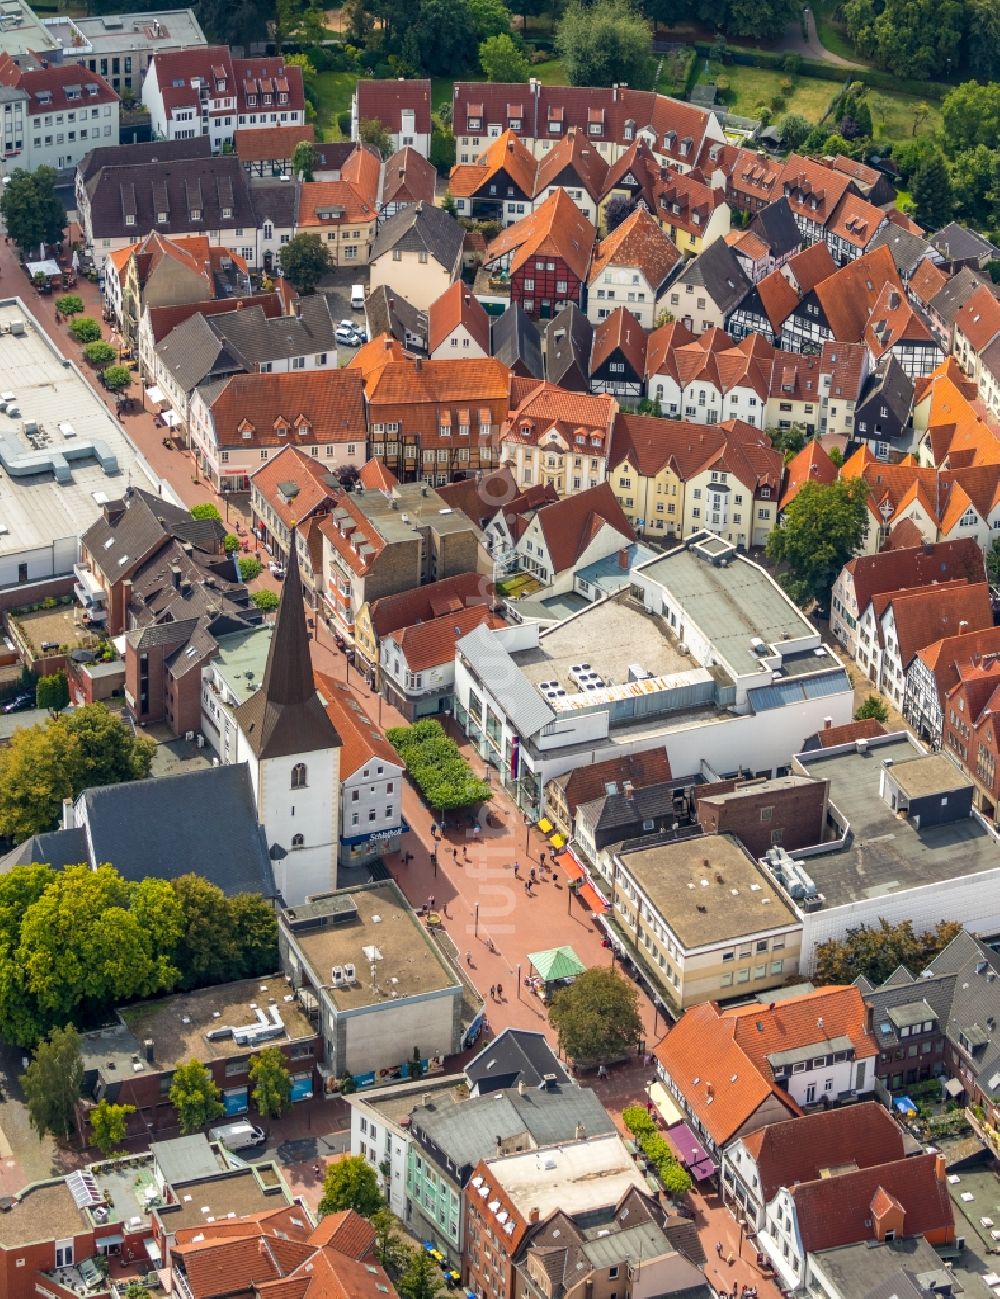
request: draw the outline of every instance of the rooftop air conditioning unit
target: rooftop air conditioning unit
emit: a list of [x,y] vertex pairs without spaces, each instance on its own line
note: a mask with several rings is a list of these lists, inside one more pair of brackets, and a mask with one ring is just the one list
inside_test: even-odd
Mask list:
[[195,737],[195,733],[192,729],[185,732],[185,741],[190,742],[194,741]]
[[357,982],[357,976],[355,964],[350,963],[345,963],[343,972],[345,981],[351,984]]
[[332,966],[331,976],[332,982],[335,987],[343,987],[345,980],[345,975],[344,968],[339,965]]

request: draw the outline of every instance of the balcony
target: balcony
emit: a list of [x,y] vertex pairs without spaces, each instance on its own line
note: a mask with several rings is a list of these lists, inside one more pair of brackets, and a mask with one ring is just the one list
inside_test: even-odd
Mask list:
[[74,592],[79,603],[89,610],[93,616],[98,610],[102,611],[102,616],[106,616],[106,602],[107,596],[105,591],[96,578],[84,564],[76,563],[73,568],[75,579]]

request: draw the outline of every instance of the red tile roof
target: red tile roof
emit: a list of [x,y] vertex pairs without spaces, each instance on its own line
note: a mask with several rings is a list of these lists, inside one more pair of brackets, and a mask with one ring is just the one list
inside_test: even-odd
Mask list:
[[837,341],[859,342],[863,339],[866,326],[881,292],[887,285],[896,290],[905,300],[905,292],[889,247],[882,245],[846,265],[818,284],[815,291],[826,316],[827,322]]
[[504,442],[535,444],[553,428],[569,441],[578,436],[587,437],[589,454],[609,454],[613,424],[618,407],[614,398],[606,394],[591,394],[572,392],[547,383],[539,383],[531,388],[527,395],[509,414],[503,437]]
[[375,635],[380,639],[404,628],[451,614],[467,607],[482,606],[492,607],[495,599],[495,588],[489,578],[477,573],[464,573],[372,601],[369,605],[369,615]]
[[817,242],[793,255],[786,264],[785,269],[802,294],[809,292],[818,284],[836,272],[837,266],[825,242]]
[[105,105],[117,102],[119,98],[106,79],[74,62],[60,63],[46,61],[46,66],[21,67],[9,54],[0,53],[0,85],[19,88],[29,96],[28,113],[32,116]]
[[543,154],[538,163],[534,180],[533,195],[538,196],[551,186],[559,184],[571,188],[581,188],[595,201],[603,194],[608,170],[608,166],[595,145],[590,143],[585,133],[572,127],[559,141]]
[[[295,446],[286,446],[275,456],[251,475],[251,485],[271,506],[284,525],[289,528],[297,527],[301,522],[327,502],[335,499],[339,490],[329,481],[329,469],[318,460],[305,454]],[[294,488],[294,494],[283,494],[279,488],[286,483]]]
[[219,446],[262,446],[289,445],[296,441],[303,444],[357,442],[364,448],[366,437],[363,382],[357,370],[329,370],[254,373],[232,376],[211,402],[210,409]]
[[837,468],[819,441],[812,440],[787,464],[785,488],[781,501],[781,509],[784,510],[808,481],[828,485],[836,481],[838,474]]
[[872,717],[854,721],[838,726],[826,727],[817,733],[821,748],[831,748],[841,744],[853,743],[860,739],[865,740],[877,738],[888,733],[884,725]]
[[977,288],[957,313],[954,322],[956,331],[960,331],[968,341],[971,348],[977,352],[984,350],[1000,333],[1000,303],[994,295],[993,287],[985,284]]
[[600,527],[606,524],[624,536],[629,543],[635,540],[635,533],[616,498],[609,484],[606,482],[542,507],[536,516],[545,541],[554,574],[558,574],[571,568],[580,558]]
[[929,1236],[937,1243],[948,1243],[954,1239],[954,1217],[946,1179],[944,1157],[933,1153],[915,1156],[836,1176],[803,1183],[792,1190],[802,1249],[808,1253],[876,1238],[874,1216],[880,1200],[884,1211],[886,1195],[899,1203],[904,1213],[901,1237]]
[[435,168],[415,148],[407,146],[387,159],[384,166],[381,199],[383,206],[393,203],[415,203],[423,201],[434,204],[437,174]]
[[302,182],[299,189],[299,205],[298,226],[306,229],[338,222],[363,224],[373,222],[377,214],[377,203],[381,173],[381,160],[366,147],[359,146],[344,163],[339,180]]
[[383,462],[376,458],[372,458],[363,465],[359,473],[359,483],[364,488],[390,493],[398,484],[398,480],[392,472]]
[[948,276],[929,258],[924,258],[911,276],[909,282],[910,292],[926,307],[931,300],[944,286],[948,281]]
[[767,155],[744,149],[739,149],[730,174],[730,184],[737,194],[746,195],[760,200],[765,203],[769,203],[781,195],[780,184],[782,164]]
[[827,224],[827,232],[856,248],[865,249],[885,220],[885,213],[863,198],[851,192],[846,192],[840,200],[832,216]]
[[390,634],[399,647],[402,656],[411,672],[421,672],[453,661],[457,641],[479,626],[485,626],[489,629],[498,629],[507,625],[503,619],[493,614],[487,603],[463,607],[428,621],[408,626]]
[[797,997],[792,997],[764,1006],[750,1004],[731,1008],[723,1012],[723,1017],[735,1021],[735,1039],[765,1077],[771,1076],[771,1066],[766,1062],[769,1055],[837,1037],[850,1038],[857,1060],[871,1058],[878,1054],[878,1044],[867,1028],[867,1012],[861,993],[854,985],[834,986],[822,987]]
[[390,361],[370,379],[366,378],[366,390],[369,406],[378,403],[390,405],[441,404],[467,403],[473,411],[484,401],[493,401],[506,396],[508,389],[508,371],[500,361],[490,357],[468,359],[408,360]]
[[876,361],[897,345],[932,345],[934,341],[927,325],[902,292],[894,286],[886,284],[873,306],[870,318],[864,333],[864,341]]
[[645,373],[647,335],[634,315],[626,307],[619,307],[595,328],[591,359],[591,372],[595,373],[614,353],[619,352],[633,373],[641,378]]
[[962,622],[967,624],[966,630],[972,632],[993,627],[991,604],[988,583],[961,583],[943,584],[913,592],[902,592],[891,600],[899,658],[905,670],[919,651],[938,640],[956,635]]
[[968,665],[977,667],[987,661],[995,662],[1000,653],[1000,627],[989,626],[976,630],[967,630],[962,634],[941,639],[922,648],[917,656],[933,674],[938,695],[941,701],[959,680],[961,668]]
[[600,241],[595,250],[588,281],[592,284],[609,265],[622,266],[638,270],[655,293],[663,284],[680,259],[681,254],[656,221],[644,208],[638,208],[609,235]]
[[414,129],[416,133],[429,135],[431,131],[431,82],[427,79],[383,79],[373,80],[362,78],[356,84],[358,120],[375,119],[383,123],[390,133],[399,135],[402,131],[402,115],[405,108],[414,112]]
[[846,571],[853,580],[859,619],[876,594],[927,585],[961,576],[972,582],[982,581],[985,575],[983,553],[972,537],[853,558],[846,566]]
[[597,231],[563,189],[557,189],[532,213],[501,232],[488,246],[485,260],[492,262],[511,253],[510,272],[515,274],[529,258],[540,255],[561,258],[580,281],[586,281]]
[[[266,107],[263,96],[274,95],[273,108],[295,111],[305,111],[304,79],[301,67],[284,61],[283,57],[269,56],[257,58],[232,58],[232,67],[237,93],[238,113],[243,114],[259,111],[260,107]],[[248,103],[248,96],[257,95],[257,108]],[[278,96],[283,93],[288,96],[287,103],[279,103]]]
[[234,151],[242,163],[268,162],[274,160],[291,160],[296,145],[302,142],[314,143],[315,139],[315,128],[311,123],[270,127],[237,129],[234,134]]
[[563,777],[555,778],[564,784],[564,792],[570,815],[574,816],[579,806],[604,796],[610,783],[617,785],[620,793],[627,782],[636,790],[671,781],[671,769],[665,749],[659,748],[578,767]]
[[874,1100],[852,1106],[811,1113],[759,1129],[742,1140],[756,1163],[761,1195],[765,1203],[770,1201],[779,1189],[827,1176],[834,1176],[853,1167],[866,1168],[904,1158],[905,1152],[902,1132],[888,1111]]
[[451,169],[448,185],[449,190],[454,198],[465,198],[474,196],[491,180],[502,171],[523,194],[532,197],[535,192],[536,161],[515,132],[507,130],[489,144],[473,163],[457,165]]
[[[341,739],[340,760],[340,778],[348,777],[375,758],[398,767],[402,765],[395,750],[361,706],[354,691],[348,685],[320,673],[317,677],[317,687],[329,718]],[[335,1237],[340,1231],[346,1239],[352,1229],[349,1224],[342,1224],[335,1232],[329,1228]],[[367,1234],[358,1228],[357,1235],[367,1241]],[[344,1249],[338,1238],[337,1249]]]
[[220,314],[259,305],[268,319],[275,319],[282,315],[282,303],[277,291],[239,298],[213,299],[200,302],[148,308],[150,328],[154,344],[158,343],[177,326],[195,314],[208,315]]
[[452,284],[429,308],[427,313],[428,351],[432,353],[460,326],[464,325],[471,337],[488,356],[490,349],[490,320],[484,308],[466,284],[460,280]]
[[782,326],[801,301],[802,294],[795,288],[781,269],[777,269],[763,278],[757,285],[757,292],[775,337],[779,334]]
[[794,213],[820,225],[827,223],[848,187],[851,179],[808,158],[793,154],[787,160],[779,178],[782,191],[787,197]]

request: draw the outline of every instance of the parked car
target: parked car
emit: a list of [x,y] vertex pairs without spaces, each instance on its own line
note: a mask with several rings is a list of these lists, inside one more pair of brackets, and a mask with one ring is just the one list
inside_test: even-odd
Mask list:
[[36,699],[35,695],[29,692],[25,692],[17,695],[3,706],[3,712],[8,714],[35,708]]
[[342,322],[337,328],[335,334],[336,342],[341,345],[346,346],[358,346],[358,337],[354,328],[349,322]]
[[269,566],[269,570],[272,576],[278,580],[284,580],[285,572],[284,566],[276,562],[272,562]]

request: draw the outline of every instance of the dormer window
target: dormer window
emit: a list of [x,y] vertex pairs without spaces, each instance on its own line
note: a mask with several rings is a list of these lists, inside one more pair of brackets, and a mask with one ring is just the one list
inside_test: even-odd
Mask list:
[[196,221],[201,221],[201,208],[192,208],[190,212],[191,220]]
[[125,224],[128,226],[135,226],[135,216],[132,214],[125,214]]
[[279,103],[283,105],[288,103],[288,95],[285,93],[281,93],[279,96]]
[[273,101],[273,96],[270,94],[266,94],[262,97],[262,101],[265,106],[271,105]]
[[511,118],[509,124],[509,129],[516,131],[520,131],[522,123],[520,118]]
[[222,207],[222,217],[229,220],[232,216],[232,208],[228,207]]
[[602,128],[600,123],[590,123],[588,129],[590,136],[601,136]]
[[256,107],[257,103],[257,97],[255,94],[247,96],[247,102],[249,107]]
[[166,211],[161,211],[157,213],[157,223],[165,224],[168,220],[168,215]]
[[468,120],[468,127],[470,131],[477,132],[481,130],[481,118],[477,117],[470,117]]
[[274,420],[273,429],[277,436],[282,437],[287,435],[290,427],[288,421],[280,416]]
[[226,89],[226,82],[223,80],[216,80],[216,92],[219,94],[224,94]]
[[255,432],[255,426],[248,419],[244,419],[238,426],[238,430],[244,440],[250,440],[253,436]]

